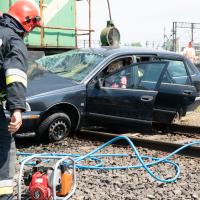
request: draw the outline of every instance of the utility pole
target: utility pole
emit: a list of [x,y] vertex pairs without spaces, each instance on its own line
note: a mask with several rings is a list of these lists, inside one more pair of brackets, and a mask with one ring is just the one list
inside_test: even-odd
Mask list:
[[91,0],[88,1],[89,7],[89,47],[91,47]]
[[148,49],[149,44],[148,40],[147,42],[146,40],[146,46]]
[[191,23],[191,39],[192,43],[193,41],[194,37],[193,39],[194,35],[194,23]]
[[173,22],[173,28],[172,32],[173,42],[173,51],[176,52],[176,38],[177,26],[177,22]]
[[164,33],[163,37],[164,41],[163,43],[163,47],[166,51],[166,41],[167,43],[166,38],[166,27],[164,27]]

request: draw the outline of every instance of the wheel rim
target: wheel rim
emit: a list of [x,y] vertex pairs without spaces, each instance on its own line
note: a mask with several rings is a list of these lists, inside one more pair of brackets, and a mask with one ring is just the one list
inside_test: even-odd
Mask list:
[[66,120],[62,119],[57,119],[55,120],[54,120],[52,124],[49,127],[49,134],[50,138],[57,141],[58,140],[60,140],[66,136],[69,130],[68,123],[67,124]]

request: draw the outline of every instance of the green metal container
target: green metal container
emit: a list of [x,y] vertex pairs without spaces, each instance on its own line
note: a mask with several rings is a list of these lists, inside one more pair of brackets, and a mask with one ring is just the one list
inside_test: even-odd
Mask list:
[[[44,23],[44,29],[37,28],[33,30],[25,40],[25,42],[29,48],[76,48],[76,35],[74,30],[76,25],[75,20],[75,0],[43,0],[43,2],[40,6],[41,0],[35,0],[36,4],[37,2],[40,7],[42,5],[42,16]],[[0,0],[0,11],[4,13],[8,11],[9,7],[17,0]],[[70,29],[72,30],[65,30]]]

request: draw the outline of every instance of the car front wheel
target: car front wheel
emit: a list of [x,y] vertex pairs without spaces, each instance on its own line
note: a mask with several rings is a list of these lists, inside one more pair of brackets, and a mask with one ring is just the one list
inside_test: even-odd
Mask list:
[[53,142],[55,141],[59,141],[63,139],[69,135],[70,133],[71,125],[71,121],[68,115],[64,113],[60,112],[59,113],[55,113],[47,117],[40,125],[38,129],[37,137],[38,139],[42,139],[46,138],[50,140],[49,141]]

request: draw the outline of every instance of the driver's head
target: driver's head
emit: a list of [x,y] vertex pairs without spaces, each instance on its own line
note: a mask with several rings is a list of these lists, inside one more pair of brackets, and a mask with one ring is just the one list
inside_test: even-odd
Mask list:
[[115,61],[108,66],[108,68],[107,72],[111,73],[115,71],[121,69],[119,68],[123,67],[123,61],[119,60],[121,61]]

